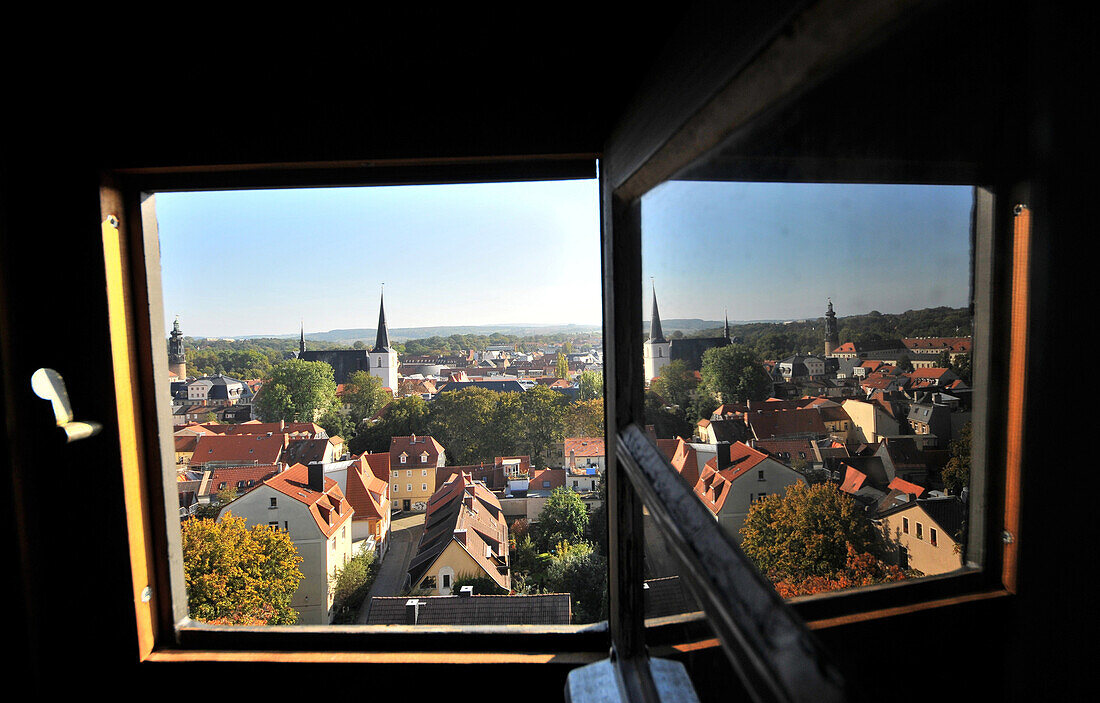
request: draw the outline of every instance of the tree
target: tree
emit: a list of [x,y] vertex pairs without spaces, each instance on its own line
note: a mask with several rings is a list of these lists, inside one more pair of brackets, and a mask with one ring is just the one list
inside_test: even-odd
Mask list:
[[298,567],[302,560],[288,535],[264,524],[248,528],[244,519],[227,512],[221,520],[191,519],[181,524],[185,582],[190,617],[202,621],[216,621],[229,624],[295,624],[299,614],[289,605],[303,575]]
[[360,370],[351,373],[345,381],[342,397],[343,403],[350,406],[350,417],[353,425],[357,427],[364,419],[372,417],[388,403],[393,400],[393,396],[385,391],[379,378],[365,371]]
[[940,473],[946,490],[953,495],[959,495],[964,487],[968,487],[970,480],[971,440],[972,430],[971,423],[967,422],[960,430],[958,437],[949,442],[949,450],[951,457]]
[[606,617],[607,605],[607,562],[604,556],[596,552],[591,545],[585,542],[574,543],[559,542],[546,569],[545,581],[548,592],[571,593],[574,623],[586,623],[599,621]]
[[[699,382],[694,373],[683,360],[674,360],[661,369],[659,376],[651,382],[650,387],[653,392],[662,397],[668,406],[676,406],[686,411],[692,399],[691,393],[699,386]],[[683,416],[685,420],[699,419]]]
[[540,513],[536,533],[536,544],[542,552],[550,551],[560,542],[577,543],[583,541],[589,519],[586,507],[578,495],[566,487],[559,487],[552,491]]
[[913,371],[914,369],[913,365],[908,355],[903,354],[898,358],[897,365],[898,372],[909,373]]
[[471,464],[498,456],[500,435],[494,423],[501,394],[483,388],[471,387],[439,394],[430,406],[430,434],[447,449],[448,457],[456,464]]
[[377,570],[374,550],[363,550],[338,569],[332,579],[334,617],[333,624],[352,624],[356,622],[358,613],[372,586]]
[[704,385],[708,391],[720,398],[722,403],[744,402],[751,400],[763,400],[770,396],[771,390],[771,380],[757,356],[749,348],[739,344],[732,344],[727,346],[708,349],[703,356],[701,374]]
[[429,408],[427,403],[419,394],[396,399],[385,406],[380,417],[376,422],[364,426],[348,444],[349,450],[354,453],[371,452],[388,452],[392,436],[429,435]]
[[311,362],[298,359],[290,359],[276,365],[266,377],[255,403],[259,418],[266,422],[282,420],[290,422],[314,422],[336,404],[336,386],[332,367],[323,362]]
[[563,422],[563,437],[591,437],[604,435],[604,399],[600,397],[592,400],[580,400],[569,404],[564,413]]
[[568,363],[564,354],[559,352],[555,364],[555,376],[564,379],[568,379],[569,377]]
[[587,400],[602,399],[604,395],[603,384],[603,373],[591,370],[585,370],[580,373],[579,379],[578,400]]
[[829,576],[810,576],[800,579],[781,579],[774,584],[781,597],[787,598],[895,581],[904,580],[908,575],[897,566],[885,564],[870,554],[857,552],[851,544],[847,544],[847,560],[844,568]]
[[771,495],[753,504],[741,529],[742,541],[741,548],[760,570],[774,580],[800,580],[812,576],[832,577],[845,568],[848,560],[848,544],[860,553],[878,554],[880,550],[880,536],[856,502],[831,483],[809,485],[799,482],[788,487],[785,496]]
[[366,345],[363,340],[357,340],[352,345],[353,349],[365,349]]

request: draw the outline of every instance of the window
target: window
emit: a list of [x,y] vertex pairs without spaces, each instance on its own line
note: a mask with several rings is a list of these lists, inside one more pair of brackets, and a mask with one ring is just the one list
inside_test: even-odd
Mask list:
[[918,522],[916,524],[916,531],[915,535],[918,540],[923,540],[923,527],[922,523]]
[[278,507],[277,498],[272,496],[269,500],[269,508],[273,509]]
[[937,530],[934,528],[930,528],[930,544],[933,546],[937,546]]
[[446,589],[451,587],[451,575],[444,572],[441,576],[442,588]]
[[407,484],[407,492],[412,492],[412,484]]
[[902,523],[903,527],[902,530],[904,534],[910,534],[909,519],[907,518],[902,518]]
[[427,489],[427,485],[426,483],[422,483],[422,491],[426,491]]
[[399,485],[394,483],[393,488],[394,493],[400,492],[399,491]]

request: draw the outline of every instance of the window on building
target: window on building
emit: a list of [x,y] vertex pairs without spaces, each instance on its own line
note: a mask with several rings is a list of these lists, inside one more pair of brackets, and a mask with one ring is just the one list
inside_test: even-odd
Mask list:
[[923,540],[923,524],[917,521],[916,526],[916,530],[915,535],[918,540]]
[[930,544],[933,546],[937,546],[937,530],[934,528],[930,528],[929,532],[930,538]]
[[910,534],[909,518],[902,518],[902,530],[904,534]]

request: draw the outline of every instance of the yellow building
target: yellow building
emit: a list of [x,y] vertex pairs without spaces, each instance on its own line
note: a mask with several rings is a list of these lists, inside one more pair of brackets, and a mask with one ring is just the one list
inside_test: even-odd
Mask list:
[[392,437],[390,451],[390,473],[389,477],[392,505],[396,509],[420,511],[425,510],[436,488],[436,470],[444,466],[446,461],[445,449],[432,436],[422,436],[413,435],[406,437]]
[[946,573],[962,568],[962,560],[960,531],[965,520],[967,506],[957,496],[914,499],[883,514],[877,522],[888,542],[894,546],[898,565],[904,569],[914,569],[927,576]]

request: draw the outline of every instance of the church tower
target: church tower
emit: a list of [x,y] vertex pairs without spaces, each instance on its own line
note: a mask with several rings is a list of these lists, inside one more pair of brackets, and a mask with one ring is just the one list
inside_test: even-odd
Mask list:
[[651,327],[649,339],[643,345],[643,356],[645,380],[647,384],[654,378],[660,375],[661,370],[670,363],[671,343],[664,338],[654,289],[652,297]]
[[178,316],[175,319],[173,329],[170,335],[168,346],[169,371],[175,374],[180,382],[187,378],[186,367],[186,361],[183,337],[180,328]]
[[384,310],[384,292],[380,298],[380,305],[378,326],[375,346],[369,353],[370,373],[381,380],[383,387],[389,388],[396,394],[398,387],[398,354],[390,345]]
[[299,352],[298,358],[301,359],[305,352],[304,326],[304,321],[303,319],[301,326]]
[[839,345],[838,327],[835,312],[830,298],[828,302],[827,310],[825,316],[825,329],[824,350],[825,356],[829,356]]

